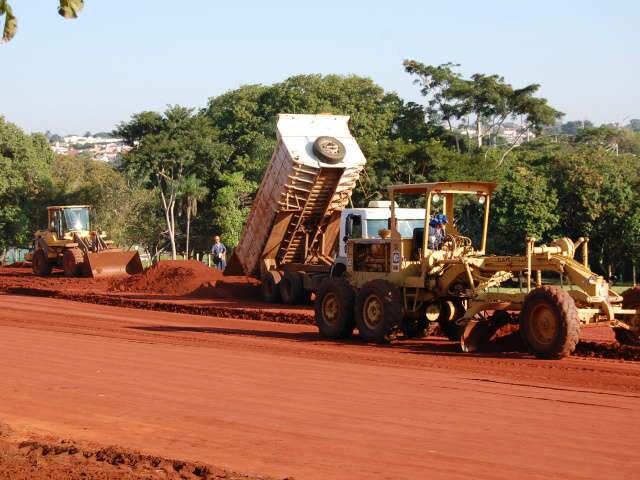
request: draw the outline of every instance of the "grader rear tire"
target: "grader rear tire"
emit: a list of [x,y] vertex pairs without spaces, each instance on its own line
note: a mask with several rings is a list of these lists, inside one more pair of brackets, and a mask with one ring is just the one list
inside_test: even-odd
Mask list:
[[631,331],[624,328],[618,327],[613,329],[616,340],[619,344],[631,346],[640,347],[640,336],[636,333]]
[[[628,289],[622,293],[623,299],[623,308],[628,309],[637,309],[636,318],[640,320],[640,286]],[[638,332],[628,330],[624,328],[613,328],[616,340],[622,345],[636,346],[640,346],[640,336]]]
[[539,358],[552,359],[559,359],[570,355],[574,350],[579,340],[580,322],[577,308],[573,299],[568,293],[557,287],[543,286],[533,290],[526,296],[520,316],[520,331],[526,344],[531,352]]
[[321,336],[331,339],[343,339],[351,336],[355,327],[355,324],[353,315],[355,294],[353,288],[345,278],[328,278],[322,282],[316,293],[315,304],[315,321]]
[[49,260],[47,254],[41,249],[37,249],[34,253],[32,261],[32,269],[35,274],[41,276],[50,276],[52,270],[53,264]]
[[635,286],[637,287],[630,288],[626,290],[622,293],[623,301],[623,308],[628,309],[640,309],[640,286]]
[[64,275],[68,277],[76,277],[81,276],[83,272],[84,260],[84,255],[82,251],[78,248],[70,248],[65,251],[63,255],[63,267]]
[[392,284],[384,280],[378,279],[366,283],[359,291],[356,298],[356,324],[361,338],[366,342],[383,343],[388,343],[395,339],[402,320],[402,302],[400,290]]

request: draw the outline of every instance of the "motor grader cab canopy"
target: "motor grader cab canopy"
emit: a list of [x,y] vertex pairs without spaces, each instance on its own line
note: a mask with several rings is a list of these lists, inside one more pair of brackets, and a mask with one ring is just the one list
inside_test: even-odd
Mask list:
[[455,223],[454,209],[456,196],[461,195],[475,195],[479,204],[483,210],[482,215],[482,224],[480,245],[475,246],[478,253],[483,255],[486,251],[490,203],[491,197],[496,187],[496,183],[486,182],[465,181],[467,182],[436,182],[428,183],[395,185],[388,188],[392,219],[392,233],[397,230],[397,221],[395,213],[397,196],[408,195],[424,195],[425,215],[423,230],[414,234],[414,241],[421,243],[421,251],[425,253],[428,249],[428,240],[429,224],[436,212],[444,213],[448,220],[447,229],[455,236],[460,236]]
[[58,238],[63,238],[68,234],[72,232],[88,232],[91,230],[90,225],[90,211],[91,207],[88,205],[70,205],[68,206],[51,206],[47,207],[48,217],[48,228],[51,232],[55,232]]

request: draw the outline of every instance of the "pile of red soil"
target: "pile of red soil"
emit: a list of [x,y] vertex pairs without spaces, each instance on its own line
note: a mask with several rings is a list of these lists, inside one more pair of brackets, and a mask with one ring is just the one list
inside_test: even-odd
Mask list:
[[258,296],[258,280],[246,277],[236,277],[224,276],[222,271],[210,268],[200,262],[193,260],[177,261],[162,261],[146,270],[141,274],[114,280],[109,287],[109,291],[122,292],[139,292],[170,295],[175,296],[189,296],[201,298],[220,298],[224,297],[247,298]]

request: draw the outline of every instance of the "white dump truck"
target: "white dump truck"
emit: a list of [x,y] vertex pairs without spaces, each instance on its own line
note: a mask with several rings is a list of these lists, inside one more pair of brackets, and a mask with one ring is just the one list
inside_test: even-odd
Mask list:
[[[250,275],[261,279],[263,300],[293,304],[304,303],[326,277],[333,274],[340,275],[345,269],[346,243],[349,238],[369,238],[377,236],[380,230],[388,228],[391,207],[388,202],[371,202],[367,208],[346,208],[366,160],[356,141],[349,131],[349,116],[280,114],[277,119],[277,145],[261,182],[239,242],[229,262],[227,273]],[[407,223],[407,237],[411,238],[413,225],[423,225],[424,209],[395,209],[402,224]]]
[[341,212],[347,205],[366,160],[349,129],[349,116],[323,114],[317,115],[280,114],[277,118],[277,144],[254,201],[239,242],[229,262],[228,271],[236,274],[239,270],[245,274],[261,278],[264,300],[272,302],[281,301],[291,304],[302,303],[330,272],[334,262],[340,227]]

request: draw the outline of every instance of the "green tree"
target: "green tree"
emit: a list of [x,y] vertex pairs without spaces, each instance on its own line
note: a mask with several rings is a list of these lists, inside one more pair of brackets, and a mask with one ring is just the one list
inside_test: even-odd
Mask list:
[[128,215],[123,219],[125,223],[125,235],[129,242],[140,246],[149,253],[152,263],[156,263],[162,254],[166,249],[169,242],[166,227],[166,223],[164,217],[163,208],[160,202],[160,196],[154,189],[134,189],[131,196],[131,208]]
[[214,202],[214,222],[217,229],[227,245],[231,248],[235,247],[239,241],[243,226],[245,222],[249,212],[251,204],[251,195],[257,187],[255,183],[244,178],[242,171],[229,174],[223,174],[222,178],[226,185],[217,191]]
[[9,246],[25,246],[32,237],[34,231],[42,220],[47,193],[50,187],[49,177],[54,156],[45,137],[41,134],[28,135],[15,125],[7,122],[0,116],[0,187],[0,249],[4,252]]
[[190,233],[191,219],[197,215],[198,209],[198,203],[205,199],[209,191],[195,175],[191,175],[185,179],[182,188],[182,194],[184,201],[184,208],[186,212],[187,219],[186,226],[186,244],[185,251],[188,259],[191,255],[190,246]]
[[517,253],[522,250],[526,237],[532,236],[539,240],[548,240],[552,232],[557,228],[559,220],[557,195],[549,185],[544,177],[538,175],[528,167],[520,166],[509,171],[495,194],[493,205],[492,242],[495,249],[503,253]]
[[[14,37],[17,31],[18,25],[17,19],[14,14],[8,0],[0,0],[0,18],[4,16],[5,20],[2,37],[2,42],[8,42]],[[67,19],[77,18],[78,13],[84,8],[84,0],[59,0],[59,4],[58,13],[63,17]]]
[[[520,133],[511,143],[501,157],[499,163],[503,162],[505,158],[519,143],[522,138],[526,138],[532,133],[539,133],[544,126],[553,125],[563,114],[548,105],[547,100],[535,96],[541,85],[532,84],[516,90],[499,75],[489,75],[477,73],[466,79],[454,70],[460,65],[448,63],[437,66],[426,65],[412,60],[405,60],[404,65],[406,73],[417,77],[416,82],[422,87],[421,92],[427,99],[427,113],[433,123],[446,122],[450,131],[454,133],[454,123],[466,119],[466,130],[469,131],[469,116],[475,117],[475,130],[476,146],[481,149],[484,137],[489,137],[491,144],[496,145],[500,129],[507,119],[519,119],[521,123]],[[459,151],[459,141],[456,135],[456,144]]]
[[114,134],[123,138],[132,148],[130,152],[122,157],[121,168],[130,177],[158,194],[163,208],[167,233],[171,247],[172,257],[176,259],[179,228],[176,207],[181,203],[185,190],[185,183],[189,177],[194,176],[200,179],[205,186],[214,191],[220,183],[220,173],[229,153],[229,147],[218,141],[219,134],[206,116],[193,113],[192,109],[179,106],[171,106],[162,114],[151,112],[144,112],[134,115],[130,122],[120,124]]

